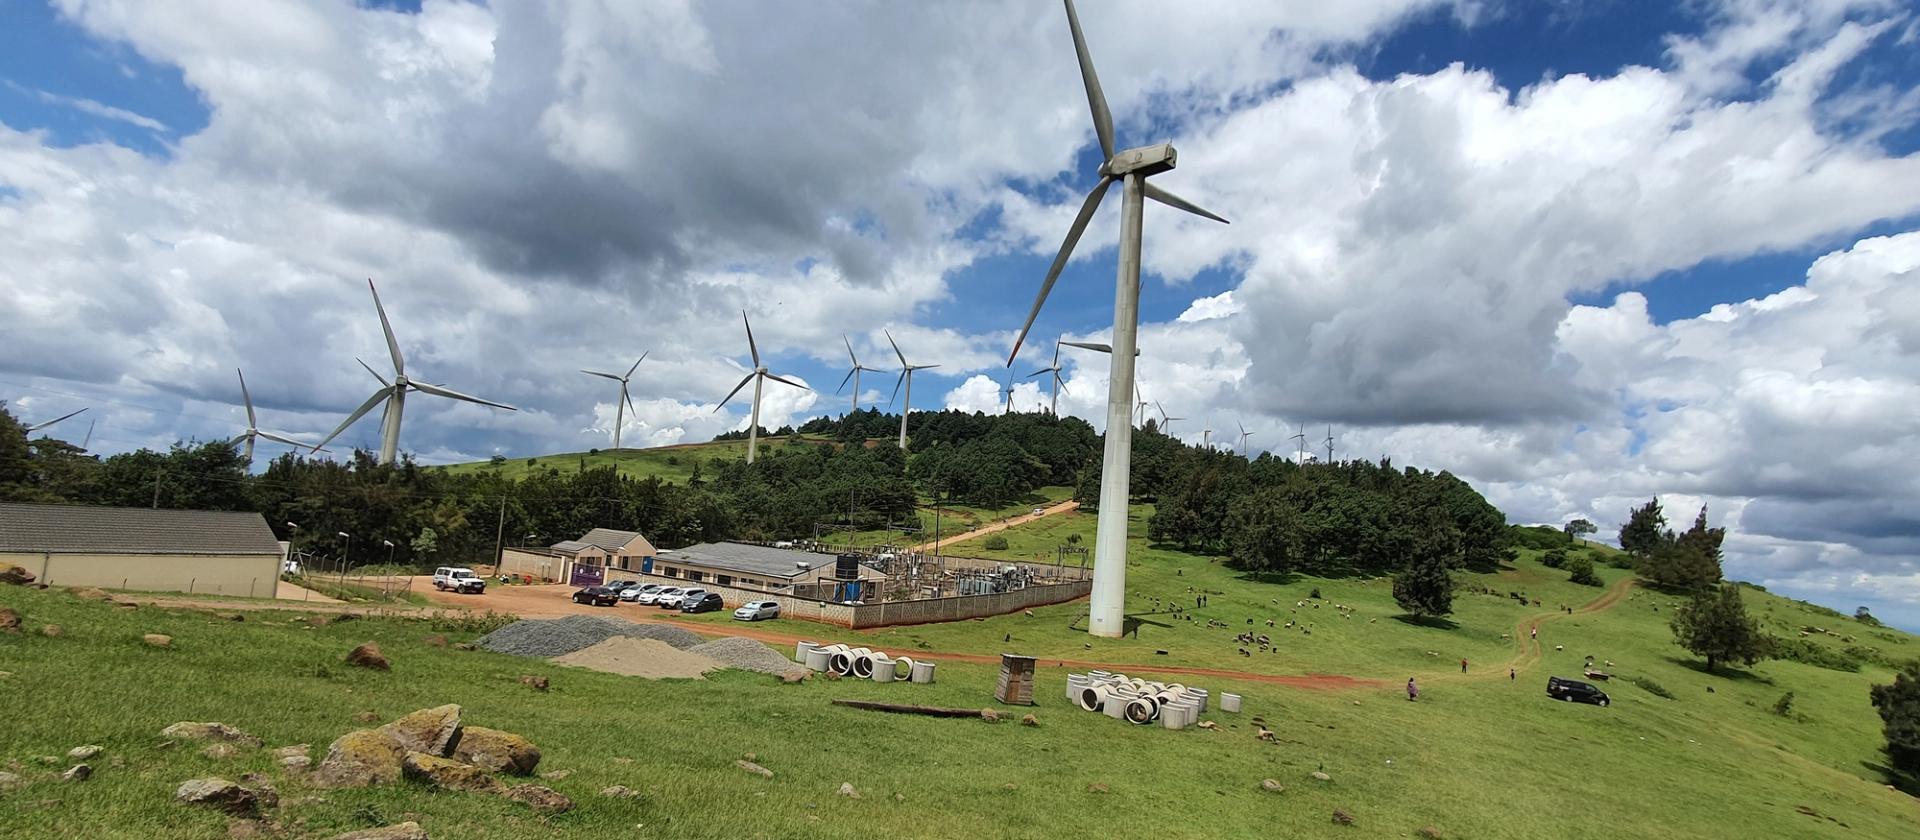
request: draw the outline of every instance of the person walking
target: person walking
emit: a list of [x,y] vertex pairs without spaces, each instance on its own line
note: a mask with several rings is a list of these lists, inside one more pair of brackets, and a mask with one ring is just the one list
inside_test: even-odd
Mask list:
[[1531,639],[1537,641],[1537,635],[1538,631],[1537,626],[1533,626],[1535,627],[1530,628],[1530,635]]
[[1410,676],[1406,686],[1407,695],[1409,701],[1417,701],[1418,691],[1414,678]]
[[1460,663],[1462,673],[1467,673],[1468,669],[1468,660],[1465,658],[1463,658]]
[[1512,667],[1510,667],[1509,672],[1510,681],[1514,681],[1517,679],[1516,670]]

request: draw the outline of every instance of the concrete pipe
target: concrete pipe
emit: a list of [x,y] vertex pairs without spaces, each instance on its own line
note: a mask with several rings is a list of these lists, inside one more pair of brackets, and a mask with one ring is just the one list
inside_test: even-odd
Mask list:
[[915,666],[915,660],[908,656],[902,656],[893,660],[895,672],[893,676],[893,680],[910,680]]
[[1115,697],[1109,697],[1100,708],[1101,712],[1117,720],[1126,720],[1126,708],[1128,701]]
[[852,675],[861,679],[868,679],[873,677],[878,665],[877,660],[885,657],[885,653],[864,649],[855,649],[854,653],[859,653],[851,662]]
[[830,649],[830,657],[827,671],[844,676],[852,673],[855,660],[869,652],[865,649],[850,649],[843,645],[837,645]]
[[1142,725],[1152,722],[1158,714],[1158,709],[1151,699],[1146,697],[1140,697],[1128,702],[1125,706],[1123,713],[1124,719],[1132,723]]
[[1082,689],[1075,699],[1078,705],[1085,711],[1101,711],[1106,703],[1112,696],[1112,689],[1107,684],[1097,684]]
[[796,645],[795,661],[803,663],[807,661],[807,656],[808,652],[818,647],[817,643],[810,641],[801,641]]
[[1228,713],[1238,713],[1241,709],[1241,696],[1237,694],[1223,692],[1220,699],[1221,711]]
[[1164,728],[1171,730],[1179,730],[1184,728],[1189,724],[1184,708],[1163,708],[1160,716],[1160,720]]
[[874,654],[863,658],[863,662],[869,663],[871,679],[878,683],[889,683],[895,680],[897,663],[883,654]]
[[930,684],[934,682],[935,663],[926,661],[916,661],[912,667],[911,682],[917,684]]
[[1090,670],[1087,674],[1088,678],[1099,679],[1105,679],[1112,676],[1110,672],[1102,670]]
[[1199,699],[1200,710],[1204,712],[1209,708],[1210,692],[1204,689],[1194,689]]
[[808,650],[806,654],[805,665],[812,671],[818,672],[827,671],[833,654],[828,649],[816,647]]
[[1084,676],[1079,674],[1069,674],[1067,678],[1065,687],[1066,697],[1070,702],[1075,701],[1080,690],[1084,688],[1087,684]]

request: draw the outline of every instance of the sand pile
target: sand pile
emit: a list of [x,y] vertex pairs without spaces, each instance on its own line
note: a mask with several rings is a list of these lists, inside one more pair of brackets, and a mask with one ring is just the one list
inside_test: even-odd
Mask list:
[[589,647],[552,658],[555,663],[611,673],[648,678],[700,678],[707,672],[727,667],[712,658],[688,651],[684,651],[658,640],[613,636]]
[[757,640],[738,637],[725,637],[691,647],[687,652],[701,655],[717,661],[727,667],[781,676],[792,674],[806,675],[808,670]]

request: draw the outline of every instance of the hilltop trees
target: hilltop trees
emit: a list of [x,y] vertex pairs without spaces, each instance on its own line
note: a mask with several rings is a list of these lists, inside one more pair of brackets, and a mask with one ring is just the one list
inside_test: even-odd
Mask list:
[[1657,497],[1641,507],[1632,509],[1627,523],[1620,529],[1619,540],[1621,548],[1637,558],[1648,558],[1664,543],[1666,521]]
[[1757,622],[1746,615],[1738,584],[1724,583],[1717,586],[1699,590],[1688,603],[1681,606],[1670,622],[1677,643],[1706,660],[1707,671],[1712,672],[1722,662],[1738,661],[1749,666],[1763,658],[1767,649],[1767,641],[1758,628]]
[[1703,506],[1689,530],[1677,536],[1668,531],[1660,535],[1648,554],[1641,557],[1635,565],[1639,576],[1658,586],[1671,590],[1689,591],[1714,585],[1722,579],[1721,546],[1725,536],[1725,529],[1707,527],[1707,509]]
[[1563,530],[1568,536],[1569,543],[1577,543],[1584,535],[1597,533],[1597,526],[1589,520],[1582,518],[1577,518],[1566,524]]
[[1451,568],[1455,566],[1462,551],[1462,540],[1458,534],[1445,527],[1439,512],[1429,512],[1419,524],[1426,526],[1414,529],[1406,566],[1393,578],[1393,595],[1397,604],[1410,615],[1422,619],[1450,615],[1453,590]]
[[1883,730],[1886,742],[1883,748],[1888,760],[1890,775],[1897,786],[1910,793],[1920,793],[1920,662],[1910,662],[1896,674],[1892,683],[1870,687],[1870,699],[1883,722]]

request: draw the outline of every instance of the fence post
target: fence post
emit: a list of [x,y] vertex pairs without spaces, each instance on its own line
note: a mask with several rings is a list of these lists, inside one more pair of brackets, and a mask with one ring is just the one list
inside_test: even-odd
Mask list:
[[251,578],[249,590],[249,598],[255,597],[255,589],[257,585],[257,577],[252,579]]
[[197,578],[190,578],[189,594],[193,594],[195,585],[197,581]]

